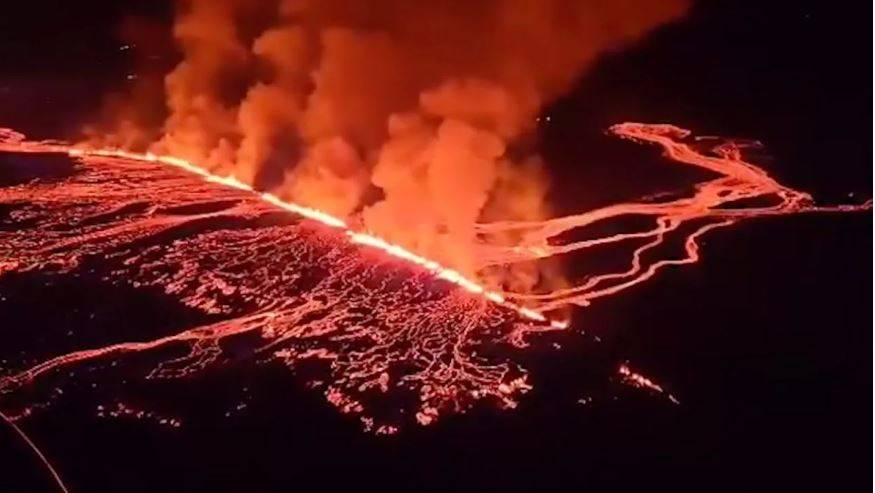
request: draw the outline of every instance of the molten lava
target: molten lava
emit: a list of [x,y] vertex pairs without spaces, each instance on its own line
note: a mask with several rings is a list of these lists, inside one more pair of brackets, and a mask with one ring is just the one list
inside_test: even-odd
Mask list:
[[[324,362],[324,375],[312,381],[340,411],[358,415],[367,430],[390,434],[407,419],[396,409],[383,409],[392,396],[414,396],[412,417],[421,424],[432,423],[445,412],[461,412],[483,398],[509,408],[530,388],[525,370],[486,346],[523,347],[528,334],[567,328],[567,320],[549,320],[548,315],[568,305],[583,306],[652,278],[662,267],[695,263],[699,258],[698,240],[709,231],[752,217],[808,212],[869,210],[871,205],[819,207],[808,194],[782,186],[761,169],[743,160],[738,146],[728,142],[706,156],[685,140],[690,133],[674,126],[625,123],[610,129],[621,138],[660,145],[672,161],[709,170],[718,176],[697,185],[691,196],[661,202],[647,201],[618,204],[580,214],[537,222],[499,222],[475,225],[483,236],[511,231],[521,233],[521,243],[504,246],[484,242],[479,245],[479,269],[541,259],[596,247],[638,242],[625,269],[593,275],[576,285],[542,294],[493,290],[432,260],[369,233],[353,229],[343,219],[257,191],[232,176],[218,176],[180,158],[107,149],[83,149],[56,142],[30,142],[11,130],[0,130],[0,151],[20,153],[66,153],[78,161],[70,175],[0,188],[0,203],[12,210],[0,234],[0,276],[16,272],[64,273],[91,272],[110,282],[158,288],[184,304],[213,317],[213,321],[142,342],[120,342],[52,357],[38,364],[17,363],[19,369],[0,376],[0,398],[11,403],[21,391],[67,367],[132,353],[187,347],[188,355],[164,358],[148,377],[167,378],[188,375],[226,361],[225,343],[241,344],[253,357],[279,361],[294,369],[306,361]],[[654,227],[564,244],[556,240],[563,232],[626,216],[652,217]],[[633,384],[661,392],[661,387],[623,366],[619,373]],[[672,236],[680,236],[684,255],[674,259],[662,248]],[[751,199],[774,198],[771,206],[743,206]],[[31,413],[31,404],[17,402],[17,417]],[[307,220],[294,222],[284,211]]]

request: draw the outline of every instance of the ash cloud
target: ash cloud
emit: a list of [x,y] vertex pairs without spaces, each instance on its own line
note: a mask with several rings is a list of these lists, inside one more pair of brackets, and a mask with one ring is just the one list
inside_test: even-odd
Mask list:
[[[558,282],[559,275],[546,275],[551,267],[523,264],[483,270],[476,255],[478,241],[512,242],[514,238],[476,238],[474,224],[479,221],[544,219],[548,216],[547,175],[535,153],[508,152],[531,134],[541,108],[565,92],[600,54],[632,42],[656,26],[684,15],[688,0],[379,0],[363,1],[341,0],[180,0],[173,33],[183,59],[164,79],[167,117],[149,144],[154,152],[176,155],[237,177],[287,199],[361,221],[363,228],[504,288],[526,291],[546,282]],[[156,130],[142,128],[125,117],[112,141],[135,145]]]

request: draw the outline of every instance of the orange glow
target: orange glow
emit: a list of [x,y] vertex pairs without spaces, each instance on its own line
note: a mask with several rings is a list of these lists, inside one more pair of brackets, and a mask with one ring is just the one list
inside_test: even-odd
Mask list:
[[627,364],[622,364],[618,369],[618,373],[620,376],[622,382],[633,387],[645,389],[652,391],[659,394],[665,394],[672,403],[679,404],[679,402],[672,394],[666,394],[664,388],[649,378],[632,370]]
[[[616,294],[648,280],[664,267],[691,264],[700,260],[698,239],[710,231],[732,225],[744,219],[769,216],[816,212],[846,212],[871,210],[872,200],[856,205],[818,206],[810,194],[783,186],[762,169],[744,160],[740,148],[731,141],[713,148],[713,155],[700,152],[685,140],[691,135],[688,130],[666,124],[623,123],[611,127],[611,134],[636,142],[658,145],[672,162],[705,169],[718,174],[717,178],[697,184],[692,196],[664,202],[635,202],[621,203],[582,213],[538,222],[520,222],[506,221],[477,225],[478,231],[484,235],[512,231],[523,233],[523,244],[504,247],[485,246],[481,267],[552,257],[589,249],[598,246],[645,240],[633,253],[628,268],[620,271],[591,275],[584,281],[566,288],[538,294],[524,293],[504,293],[507,299],[535,307],[540,314],[572,305],[586,306],[595,299]],[[627,232],[566,244],[553,244],[559,235],[571,230],[586,228],[596,223],[616,219],[625,216],[653,217],[657,226],[648,230]],[[660,257],[658,248],[664,246],[672,234],[681,236],[684,248],[683,256],[679,258]],[[739,201],[757,198],[777,198],[776,205],[754,207],[732,206]],[[692,223],[696,226],[685,233],[680,227]]]
[[[413,395],[415,404],[408,416],[417,424],[433,423],[447,413],[461,411],[482,400],[510,409],[527,389],[526,371],[504,356],[478,355],[480,344],[501,345],[510,350],[521,343],[524,333],[567,328],[567,321],[548,322],[539,312],[510,304],[501,293],[491,291],[457,271],[370,234],[353,230],[339,218],[253,190],[236,177],[216,176],[179,158],[106,149],[90,150],[63,145],[0,138],[0,150],[12,152],[62,152],[77,158],[76,173],[57,181],[27,183],[0,189],[0,203],[12,203],[43,216],[40,229],[15,232],[0,231],[0,271],[75,270],[83,258],[96,255],[109,259],[119,253],[127,259],[107,276],[134,287],[154,286],[186,305],[223,319],[154,339],[127,341],[60,354],[0,377],[0,403],[14,410],[13,419],[27,416],[46,405],[40,401],[15,402],[20,388],[38,388],[41,382],[50,382],[64,369],[141,352],[162,352],[186,346],[191,354],[163,362],[148,375],[149,380],[191,375],[221,361],[219,345],[224,339],[244,336],[256,340],[255,357],[269,359],[293,368],[302,360],[329,367],[319,379],[324,398],[342,413],[358,417],[366,431],[378,434],[394,434],[405,417],[384,413],[374,400]],[[278,212],[288,211],[312,220],[315,226],[300,222],[248,223]],[[166,232],[175,240],[142,249],[127,246]],[[210,224],[206,231],[175,237],[173,229],[188,224]],[[160,422],[164,413],[151,414],[146,410],[130,411],[105,412],[105,416],[147,416]],[[247,227],[226,229],[207,218],[242,220]],[[300,276],[316,278],[315,284],[299,285]],[[428,279],[445,279],[453,288],[446,289]],[[142,212],[124,213],[133,205],[144,208]],[[373,250],[374,256],[354,251]]]
[[[114,149],[86,149],[72,148],[66,151],[70,156],[77,157],[97,156],[102,157],[112,157],[161,163],[173,166],[202,177],[211,182],[246,191],[257,193],[264,201],[288,211],[331,227],[343,229],[353,243],[364,245],[378,249],[396,258],[418,265],[433,273],[437,277],[452,283],[472,293],[481,295],[488,300],[514,310],[523,317],[533,321],[542,322],[548,321],[546,317],[537,311],[508,302],[501,293],[489,290],[477,282],[467,278],[457,271],[443,266],[437,262],[421,256],[402,247],[370,234],[351,230],[345,221],[322,211],[283,200],[270,193],[255,191],[252,186],[232,176],[219,176],[183,159],[171,156],[161,156],[150,153],[136,153]],[[557,329],[567,328],[568,321],[551,320],[550,325]]]
[[[610,130],[621,138],[660,145],[673,161],[709,170],[719,174],[719,178],[699,184],[693,197],[658,203],[623,203],[575,215],[535,222],[508,221],[475,225],[479,232],[490,234],[512,231],[525,231],[524,244],[507,246],[482,245],[484,254],[478,261],[479,268],[553,257],[597,246],[644,239],[648,241],[634,251],[628,270],[590,276],[584,283],[540,294],[495,291],[455,270],[368,232],[354,230],[342,219],[322,211],[284,200],[269,192],[261,192],[234,176],[220,176],[182,158],[114,149],[93,149],[72,147],[58,142],[30,142],[14,131],[4,129],[0,149],[15,152],[65,152],[74,157],[112,157],[166,164],[199,176],[210,182],[257,194],[264,202],[330,227],[341,229],[353,243],[378,249],[393,257],[422,267],[436,276],[494,303],[510,308],[526,319],[537,322],[546,322],[554,329],[567,329],[569,320],[550,320],[544,314],[573,304],[586,306],[594,299],[615,294],[650,279],[663,267],[695,263],[699,258],[698,239],[709,231],[731,225],[742,219],[764,216],[810,212],[846,212],[871,209],[871,200],[859,205],[815,206],[811,195],[781,185],[760,168],[743,160],[739,149],[730,143],[715,149],[716,156],[706,156],[682,141],[691,132],[674,126],[626,123],[613,126]],[[626,215],[653,216],[658,226],[648,231],[623,233],[569,244],[551,244],[551,240],[563,232]],[[669,234],[678,232],[679,226],[695,220],[709,221],[687,234],[684,242],[685,256],[678,259],[658,259],[648,264],[643,261],[643,257],[665,243]],[[731,208],[724,205],[740,200],[770,196],[780,199],[778,205],[752,208]]]
[[[596,299],[617,294],[654,277],[664,267],[691,264],[700,260],[699,239],[710,231],[750,218],[810,212],[846,212],[871,210],[871,200],[859,205],[817,206],[809,194],[783,186],[758,167],[744,161],[739,148],[730,142],[708,152],[698,150],[686,140],[690,132],[673,126],[626,123],[611,128],[615,136],[660,146],[671,161],[716,172],[717,177],[697,184],[690,196],[673,200],[629,202],[544,221],[475,224],[478,235],[512,233],[520,241],[512,245],[480,244],[479,269],[549,258],[598,246],[634,243],[628,264],[614,272],[593,274],[570,286],[539,293],[496,290],[432,259],[354,227],[339,217],[259,191],[236,176],[219,176],[182,158],[112,149],[84,149],[57,142],[31,142],[12,130],[0,130],[0,152],[62,152],[81,160],[80,172],[58,182],[34,182],[0,189],[0,202],[20,205],[24,217],[40,217],[40,230],[0,231],[0,273],[31,270],[73,271],[87,255],[119,255],[124,262],[111,274],[135,286],[153,286],[206,314],[224,315],[223,320],[143,342],[125,342],[59,355],[0,378],[0,396],[7,396],[56,370],[103,358],[182,345],[190,348],[190,355],[160,364],[148,377],[169,378],[198,372],[221,358],[220,340],[245,334],[258,335],[255,354],[266,354],[293,367],[302,360],[329,362],[329,376],[321,383],[325,398],[341,412],[358,416],[365,429],[382,435],[398,431],[397,416],[380,422],[374,414],[373,395],[414,392],[416,405],[408,417],[426,426],[447,412],[460,412],[486,397],[506,409],[515,407],[517,397],[531,388],[525,370],[507,359],[494,360],[477,353],[479,343],[526,347],[526,335],[569,328],[569,319],[552,319],[547,316],[572,305],[585,306]],[[312,240],[299,224],[202,232],[142,250],[127,245],[186,224],[214,218],[254,219],[278,209],[290,212],[325,227]],[[627,215],[650,217],[654,226],[560,245],[558,234]],[[405,268],[405,280],[383,278],[382,265],[409,266],[461,289],[435,293]],[[623,365],[618,372],[627,384],[664,394],[662,386]],[[296,283],[302,269],[318,271],[316,287],[300,288]],[[739,206],[737,200],[771,198],[768,206]],[[359,246],[382,253],[382,259],[350,253]],[[682,244],[680,256],[658,249],[669,244]],[[143,207],[145,212],[121,213],[132,206]],[[33,406],[22,409],[17,416],[30,414]],[[200,206],[219,203],[219,209]]]
[[[220,176],[181,158],[170,156],[162,156],[151,153],[136,153],[118,149],[92,149],[72,147],[59,143],[41,145],[39,142],[17,141],[0,142],[0,150],[8,152],[64,152],[73,157],[87,157],[91,156],[130,159],[139,161],[156,162],[176,167],[190,173],[203,177],[206,181],[258,194],[263,201],[288,211],[330,227],[342,229],[353,243],[364,245],[378,249],[396,258],[418,265],[433,273],[439,278],[455,284],[469,292],[482,295],[485,299],[512,309],[528,320],[546,322],[547,318],[538,311],[509,302],[501,293],[489,290],[477,282],[466,277],[457,271],[443,266],[433,260],[428,259],[395,244],[368,233],[354,231],[341,219],[319,210],[286,201],[270,193],[257,191],[250,185],[241,181],[233,176]],[[549,322],[552,327],[559,329],[567,328],[568,321],[553,320]],[[535,255],[541,255],[542,250],[535,250]]]

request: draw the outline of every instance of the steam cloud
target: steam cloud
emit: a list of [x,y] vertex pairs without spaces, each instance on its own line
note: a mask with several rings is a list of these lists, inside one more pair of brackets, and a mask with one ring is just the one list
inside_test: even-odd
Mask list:
[[474,225],[477,221],[546,219],[548,213],[546,173],[527,142],[541,108],[564,92],[599,54],[635,40],[651,28],[681,16],[687,9],[687,0],[279,0],[181,0],[173,32],[184,59],[164,80],[168,114],[154,142],[148,136],[156,134],[125,114],[113,139],[129,146],[150,144],[154,152],[176,155],[229,174],[282,197],[341,216],[358,218],[365,229],[458,269],[514,291],[528,291],[540,284],[561,282],[547,271],[555,267],[525,263],[482,269],[478,263],[477,244],[484,242],[513,242],[511,237],[476,238]]

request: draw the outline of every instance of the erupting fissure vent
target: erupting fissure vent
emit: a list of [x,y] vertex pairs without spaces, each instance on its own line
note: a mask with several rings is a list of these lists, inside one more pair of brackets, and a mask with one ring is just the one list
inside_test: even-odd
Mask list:
[[[108,282],[156,288],[213,318],[197,326],[142,342],[118,342],[48,358],[42,362],[14,361],[0,377],[0,401],[23,417],[33,407],[20,391],[54,379],[60,369],[135,352],[188,349],[186,356],[164,357],[148,377],[165,378],[186,375],[226,361],[225,344],[233,342],[237,351],[296,367],[306,361],[322,362],[323,372],[310,383],[322,388],[327,399],[341,411],[358,415],[366,429],[389,434],[408,418],[427,425],[446,412],[461,412],[483,398],[509,408],[529,387],[526,370],[512,361],[509,350],[524,346],[526,334],[567,328],[566,320],[549,320],[545,315],[572,304],[584,306],[595,299],[617,293],[646,280],[664,266],[694,263],[699,259],[698,239],[710,230],[731,225],[744,218],[805,212],[869,210],[871,205],[819,207],[808,194],[782,186],[761,169],[743,160],[739,148],[728,142],[705,155],[685,141],[689,132],[673,126],[626,123],[610,129],[619,137],[660,145],[671,160],[715,172],[716,178],[697,184],[691,196],[671,200],[622,203],[580,214],[538,222],[500,222],[476,225],[479,233],[521,232],[517,245],[482,245],[481,267],[536,260],[603,245],[638,242],[625,269],[590,276],[581,283],[549,293],[517,293],[492,290],[454,270],[376,236],[350,228],[343,219],[257,191],[232,176],[219,176],[179,158],[106,149],[83,149],[56,142],[30,142],[11,130],[0,131],[0,152],[66,153],[79,160],[71,174],[0,188],[0,203],[9,211],[0,231],[0,280],[13,273],[90,273]],[[655,227],[559,245],[558,234],[627,215],[653,218]],[[684,254],[677,259],[657,248],[679,235]],[[625,376],[648,388],[659,388],[645,377],[626,372]],[[748,199],[773,198],[768,206],[744,206]],[[288,211],[312,221],[293,221],[279,211]]]

